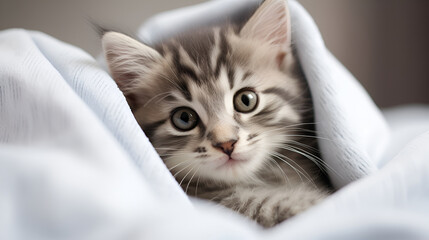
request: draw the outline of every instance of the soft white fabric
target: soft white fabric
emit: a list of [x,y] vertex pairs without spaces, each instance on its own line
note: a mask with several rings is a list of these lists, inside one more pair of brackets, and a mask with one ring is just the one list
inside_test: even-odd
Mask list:
[[379,167],[382,167],[398,154],[407,144],[420,135],[425,132],[429,131],[429,107],[426,105],[409,105],[407,106],[400,106],[387,109],[383,110],[383,114],[389,124],[391,134],[391,140],[388,149],[379,163]]
[[[227,210],[195,201],[191,203],[179,187],[137,125],[121,93],[109,75],[85,52],[40,33],[14,29],[0,32],[0,239],[261,239],[429,239],[429,143],[428,120],[428,108],[390,110],[384,114],[392,124],[389,131],[384,118],[357,82],[327,51],[312,20],[297,2],[291,2],[295,41],[316,102],[318,129],[324,137],[332,139],[321,144],[326,161],[344,177],[338,177],[335,172],[329,172],[337,187],[343,187],[321,204],[267,232],[240,216]],[[182,19],[196,23],[209,23],[225,12],[236,15],[244,7],[248,10],[250,6],[239,0],[231,7],[230,0],[219,0],[184,10],[189,19]],[[153,39],[158,39],[180,22],[181,9],[155,18],[146,25],[153,33]],[[402,139],[401,129],[417,122],[420,127]],[[161,29],[159,23],[170,23],[169,29]]]

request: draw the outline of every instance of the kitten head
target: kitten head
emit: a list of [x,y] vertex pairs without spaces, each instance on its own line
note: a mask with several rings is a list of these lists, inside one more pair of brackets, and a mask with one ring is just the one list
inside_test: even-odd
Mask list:
[[257,176],[258,172],[267,166],[280,148],[287,142],[293,139],[294,126],[302,121],[304,102],[302,82],[296,75],[294,71],[296,64],[291,50],[290,21],[288,10],[284,0],[266,0],[241,29],[231,26],[220,28],[201,29],[169,40],[153,48],[119,33],[109,32],[103,36],[103,47],[111,74],[124,94],[138,122],[158,152],[177,179],[200,179],[232,184],[241,181],[246,181]]

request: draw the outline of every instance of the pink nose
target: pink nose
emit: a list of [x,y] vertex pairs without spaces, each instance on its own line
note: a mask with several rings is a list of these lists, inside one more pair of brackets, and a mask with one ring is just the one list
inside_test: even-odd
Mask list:
[[219,143],[214,144],[213,146],[218,149],[222,151],[229,156],[231,155],[234,149],[234,144],[238,141],[236,140],[230,140],[230,141]]

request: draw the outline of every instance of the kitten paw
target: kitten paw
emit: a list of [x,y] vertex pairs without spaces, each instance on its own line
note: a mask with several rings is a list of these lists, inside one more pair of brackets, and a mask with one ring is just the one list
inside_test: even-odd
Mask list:
[[266,204],[266,206],[262,206],[259,212],[255,212],[251,217],[258,223],[264,227],[269,228],[274,226],[298,214],[303,212],[314,205],[321,201],[321,199],[315,199],[309,200],[299,203],[291,204],[287,200]]
[[249,192],[239,191],[241,194],[234,194],[223,199],[219,202],[226,207],[231,209],[255,221],[264,227],[268,228],[276,225],[304,211],[322,201],[327,195],[323,192],[315,190],[285,192],[277,191],[270,192],[262,191],[257,191],[260,189],[253,189]]

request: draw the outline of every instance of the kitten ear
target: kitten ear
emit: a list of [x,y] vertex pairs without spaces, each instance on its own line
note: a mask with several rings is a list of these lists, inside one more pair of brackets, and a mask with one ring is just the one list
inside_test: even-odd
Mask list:
[[134,39],[123,34],[115,32],[108,32],[102,36],[102,45],[106,60],[111,74],[121,90],[125,92],[132,88],[135,83],[139,81],[154,63],[161,61],[162,57],[157,51]]
[[280,66],[283,58],[290,49],[291,41],[291,35],[290,16],[286,0],[265,0],[239,32],[241,37],[252,39],[257,39],[279,48],[279,54],[276,58]]

